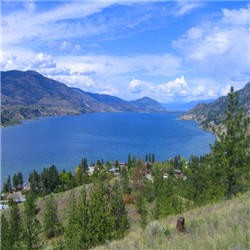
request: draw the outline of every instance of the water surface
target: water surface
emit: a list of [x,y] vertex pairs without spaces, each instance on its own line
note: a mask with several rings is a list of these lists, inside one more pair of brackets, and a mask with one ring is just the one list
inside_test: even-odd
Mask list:
[[209,146],[215,139],[213,135],[200,129],[197,123],[190,121],[179,120],[177,114],[149,114],[127,113],[95,113],[76,116],[67,116],[61,117],[45,118],[33,121],[26,121],[22,124],[2,129],[2,178],[6,179],[7,175],[22,171],[25,177],[34,169],[39,171],[44,167],[48,167],[52,164],[56,165],[58,169],[74,170],[82,158],[87,157],[89,163],[102,159],[105,161],[112,160],[127,161],[127,157],[129,153],[138,157],[144,158],[147,153],[154,152],[157,160],[163,161],[175,155],[180,154],[188,159],[191,154],[198,155],[202,155],[210,150]]

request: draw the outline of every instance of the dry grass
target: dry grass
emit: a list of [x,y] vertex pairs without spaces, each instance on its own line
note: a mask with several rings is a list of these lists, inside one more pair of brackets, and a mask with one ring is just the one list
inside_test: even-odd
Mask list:
[[[127,209],[130,222],[130,228],[127,236],[122,240],[110,242],[105,245],[95,248],[95,250],[169,250],[211,250],[215,249],[222,250],[250,250],[250,192],[231,200],[209,205],[199,208],[191,210],[180,215],[172,216],[160,221],[149,223],[145,230],[141,230],[138,224],[139,217],[134,204],[127,205]],[[53,194],[58,207],[59,216],[64,225],[66,220],[65,213],[69,204],[72,191],[65,191],[67,192]],[[175,228],[178,216],[184,216],[186,221],[186,233],[178,233]],[[37,204],[40,211],[38,215],[40,220],[42,216],[45,202],[45,198],[39,198]],[[78,198],[83,186],[74,189],[75,196]],[[55,239],[47,242],[47,249],[51,249],[51,244]],[[18,205],[22,211],[23,204]],[[6,211],[4,211],[7,216]]]
[[146,229],[143,231],[137,228],[131,231],[124,239],[109,243],[104,246],[97,247],[96,250],[124,250],[134,250],[138,249],[153,250],[189,250],[211,250],[215,249],[222,250],[250,250],[250,192],[239,197],[229,201],[225,201],[217,204],[207,206],[192,210],[183,214],[186,220],[186,233],[178,233],[175,228],[177,219],[180,215],[168,217],[166,220],[162,220],[158,222],[149,223]]

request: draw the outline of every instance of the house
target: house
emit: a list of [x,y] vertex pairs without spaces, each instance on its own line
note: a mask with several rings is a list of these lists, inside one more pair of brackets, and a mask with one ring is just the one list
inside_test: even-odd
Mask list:
[[95,167],[96,166],[90,166],[88,169],[88,173],[90,176],[94,173]]
[[109,172],[116,176],[120,175],[119,174],[119,169],[118,169],[114,167],[113,167],[107,171],[109,171]]
[[124,162],[119,162],[119,166],[122,167],[126,166],[126,163]]
[[153,182],[153,178],[151,174],[146,174],[146,176],[145,176],[149,181]]
[[11,199],[15,202],[17,203],[21,203],[26,201],[25,196],[20,192],[12,192],[14,193],[10,193],[7,198],[10,199]]
[[167,179],[168,177],[168,173],[164,173],[163,175],[163,179]]
[[5,210],[9,208],[10,207],[6,204],[0,204],[0,211],[3,210]]

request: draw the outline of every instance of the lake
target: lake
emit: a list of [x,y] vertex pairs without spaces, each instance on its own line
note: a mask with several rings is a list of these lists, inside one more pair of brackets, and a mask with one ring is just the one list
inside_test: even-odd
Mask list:
[[89,163],[102,159],[105,161],[126,161],[129,153],[133,156],[144,158],[147,153],[154,152],[157,160],[163,161],[178,154],[183,156],[189,158],[191,154],[198,155],[202,155],[210,151],[210,146],[215,140],[214,135],[199,128],[199,125],[193,121],[189,121],[179,120],[177,114],[152,114],[130,113],[95,113],[76,116],[51,117],[32,121],[26,121],[22,124],[1,129],[2,137],[2,179],[6,179],[8,174],[12,175],[21,170],[26,180],[29,173],[35,168],[38,172],[44,167],[48,167],[54,163],[58,169],[74,170],[82,158],[86,157]]

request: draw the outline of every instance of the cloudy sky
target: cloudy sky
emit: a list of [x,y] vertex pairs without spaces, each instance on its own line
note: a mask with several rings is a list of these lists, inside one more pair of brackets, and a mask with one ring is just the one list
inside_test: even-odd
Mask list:
[[86,1],[23,1],[3,0],[2,5],[1,21],[2,35],[1,70],[5,71],[13,69],[24,70],[35,70],[47,76],[65,83],[69,86],[75,86],[87,91],[115,95],[128,100],[149,96],[163,103],[182,101],[180,102],[214,98],[227,93],[229,86],[234,85],[236,89],[243,87],[250,79],[250,6],[249,1],[143,1],[128,0],[124,1],[113,0],[99,1],[90,0]]

